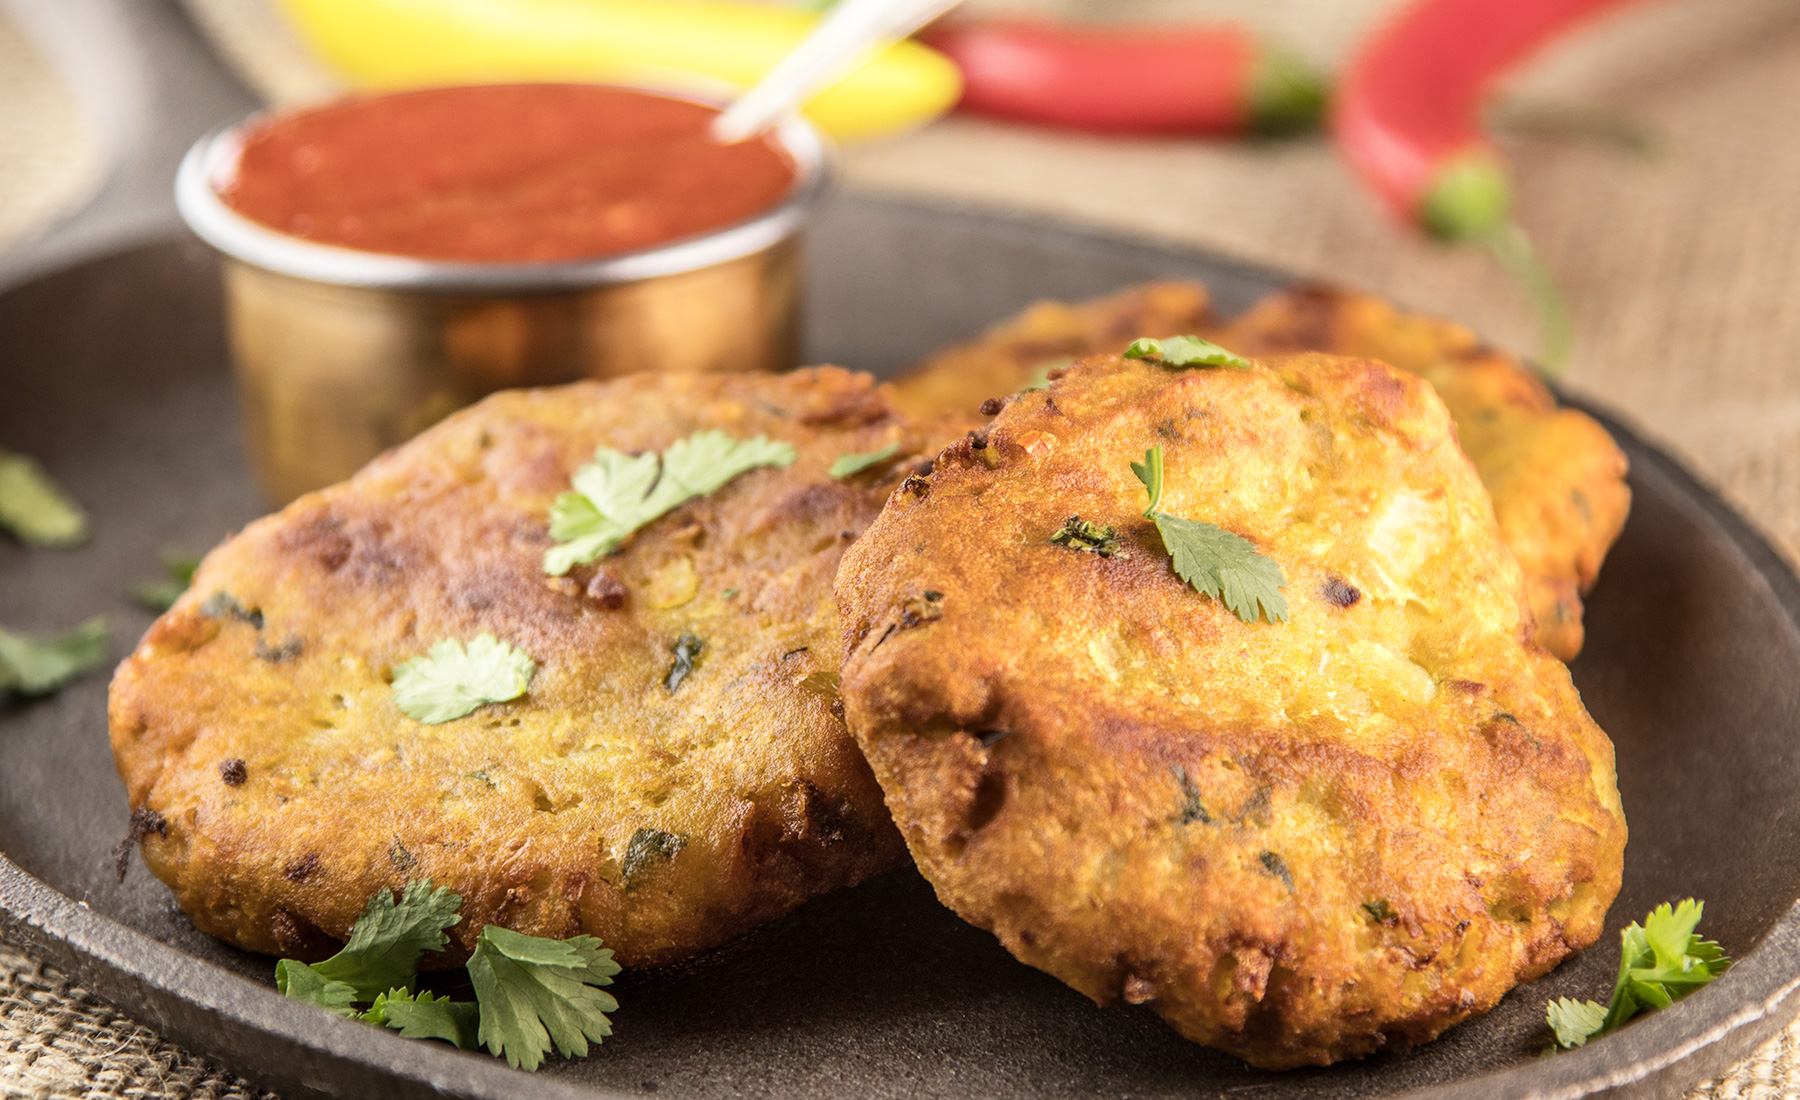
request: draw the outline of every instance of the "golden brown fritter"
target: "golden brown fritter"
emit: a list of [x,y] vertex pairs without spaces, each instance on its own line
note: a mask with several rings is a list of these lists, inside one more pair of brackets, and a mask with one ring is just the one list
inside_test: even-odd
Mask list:
[[[1042,359],[1016,350],[1026,334],[1055,324],[1035,318],[1083,317],[1086,326],[1062,323],[1058,355],[1116,354],[1133,336],[1165,336],[1177,331],[1198,333],[1244,355],[1264,355],[1311,351],[1380,359],[1430,379],[1455,419],[1462,447],[1473,459],[1491,496],[1503,536],[1525,572],[1540,644],[1566,661],[1575,658],[1584,642],[1581,595],[1593,585],[1602,561],[1623,527],[1630,503],[1625,457],[1602,426],[1578,410],[1560,408],[1536,374],[1515,359],[1483,346],[1468,329],[1444,320],[1399,312],[1379,298],[1325,287],[1303,287],[1271,295],[1237,319],[1219,323],[1205,318],[1205,289],[1197,284],[1157,283],[1077,306],[1040,303],[979,341],[955,347],[928,359],[895,383],[897,401],[915,415],[946,418],[952,436],[980,426],[979,402],[1026,386]],[[1181,299],[1202,303],[1186,318],[1181,311],[1139,309],[1134,302]],[[1163,327],[1129,332],[1137,319]]]
[[1212,338],[1241,353],[1254,356],[1314,350],[1379,359],[1429,379],[1454,418],[1461,443],[1488,488],[1501,532],[1524,572],[1540,645],[1567,661],[1578,655],[1584,640],[1582,595],[1592,587],[1604,557],[1622,530],[1630,506],[1626,457],[1604,428],[1582,411],[1560,407],[1533,370],[1483,344],[1467,328],[1438,318],[1401,313],[1377,297],[1314,285],[1272,295],[1217,331]]
[[[1020,957],[1101,1002],[1149,1003],[1185,1035],[1270,1068],[1322,1063],[1427,1041],[1596,939],[1620,882],[1625,833],[1609,740],[1588,716],[1564,666],[1530,642],[1521,577],[1443,404],[1422,380],[1374,361],[1307,355],[1245,370],[1170,370],[1150,361],[1085,359],[1044,392],[1018,395],[983,435],[945,449],[930,476],[909,478],[843,562],[836,586],[847,646],[841,685],[849,720],[920,868],[943,901]],[[1166,449],[1164,512],[1240,533],[1284,570],[1289,621],[1245,623],[1175,575],[1129,465],[1154,444]],[[1119,552],[1106,556],[1052,543],[1070,515],[1115,527]]]
[[[314,959],[332,951],[377,889],[427,877],[464,895],[452,952],[468,949],[485,923],[543,936],[600,935],[627,965],[664,964],[786,912],[808,897],[898,865],[905,853],[868,769],[833,708],[840,644],[831,583],[843,551],[876,514],[905,457],[840,482],[826,472],[841,454],[917,444],[868,376],[822,367],[781,376],[657,375],[497,395],[380,458],[348,482],[302,498],[211,552],[184,598],[154,625],[113,682],[110,719],[116,761],[133,805],[160,813],[167,834],[145,836],[142,855],[200,929],[256,951]],[[542,573],[550,503],[600,444],[636,454],[707,428],[792,441],[799,458],[791,467],[756,469],[640,530],[617,555],[554,579]],[[391,699],[392,668],[445,638],[467,640],[484,631],[514,643],[539,663],[527,695],[440,725],[405,717]],[[671,691],[672,648],[684,633],[704,640],[696,668]]]
[[1043,371],[1082,356],[1119,352],[1137,336],[1162,337],[1197,331],[1210,321],[1210,297],[1205,287],[1194,282],[1171,281],[1135,286],[1099,299],[1073,304],[1043,300],[995,326],[976,339],[937,351],[895,382],[892,398],[901,409],[923,421],[952,417],[951,434],[956,436],[986,421],[975,412],[987,398],[1002,397],[1037,381]]

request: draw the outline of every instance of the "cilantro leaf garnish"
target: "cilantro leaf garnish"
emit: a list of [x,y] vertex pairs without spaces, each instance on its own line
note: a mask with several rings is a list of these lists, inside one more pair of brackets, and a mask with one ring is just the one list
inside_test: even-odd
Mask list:
[[29,547],[68,547],[84,542],[90,533],[86,514],[50,478],[38,462],[25,455],[0,451],[0,525]]
[[199,557],[166,550],[161,555],[166,579],[135,583],[129,590],[130,597],[146,610],[158,613],[166,612],[187,589],[201,562]]
[[362,1014],[353,1006],[357,998],[355,988],[344,981],[328,979],[306,964],[293,959],[284,959],[277,962],[276,977],[278,988],[287,997],[304,1002],[348,1018],[355,1018]]
[[1257,552],[1249,540],[1210,523],[1173,516],[1159,510],[1164,485],[1164,460],[1161,446],[1146,451],[1144,462],[1130,464],[1134,474],[1145,486],[1150,501],[1143,515],[1153,520],[1178,576],[1197,590],[1221,602],[1243,622],[1254,623],[1260,615],[1272,624],[1287,621],[1288,609],[1284,593],[1285,577],[1278,563]]
[[478,1047],[479,1007],[476,1002],[453,1001],[446,997],[435,997],[428,991],[421,991],[416,996],[404,988],[396,988],[377,997],[369,1010],[360,1017],[365,1021],[395,1029],[405,1038],[437,1039],[449,1042],[459,1048],[472,1050]]
[[1050,543],[1074,550],[1094,553],[1102,557],[1110,557],[1121,553],[1118,537],[1113,527],[1082,519],[1078,514],[1067,518],[1062,527],[1050,537]]
[[392,687],[394,701],[405,714],[423,723],[436,724],[465,716],[483,705],[509,701],[525,694],[537,666],[530,656],[490,633],[481,633],[465,646],[451,638],[433,644],[426,655],[395,665]]
[[444,1040],[464,1049],[487,1048],[516,1067],[535,1071],[552,1047],[566,1056],[586,1055],[589,1039],[596,1043],[612,1033],[607,1013],[617,1010],[617,1000],[602,990],[621,969],[597,938],[583,935],[560,941],[529,936],[492,925],[483,928],[467,966],[477,999],[467,1003],[414,990],[421,955],[447,946],[446,930],[459,922],[460,895],[425,880],[408,883],[399,901],[385,888],[372,898],[341,951],[328,960],[310,965],[289,958],[278,962],[276,983],[285,995],[351,1019],[398,1030],[402,1037]]
[[46,639],[33,639],[0,629],[0,694],[10,691],[25,696],[42,695],[54,691],[81,674],[101,664],[107,656],[109,635],[104,619],[97,616],[66,634]]
[[1673,906],[1664,902],[1647,915],[1642,925],[1635,922],[1621,932],[1621,964],[1609,1004],[1560,998],[1547,1004],[1546,1018],[1560,1046],[1571,1049],[1619,1028],[1643,1010],[1663,1008],[1697,990],[1728,969],[1732,963],[1716,942],[1701,939],[1695,931],[1705,903],[1689,898]]
[[897,441],[873,452],[844,454],[834,461],[828,469],[828,475],[834,479],[845,479],[891,458],[898,452],[899,444]]
[[325,979],[349,984],[360,1001],[370,1001],[388,990],[408,986],[417,971],[420,957],[426,952],[440,950],[449,942],[445,930],[460,922],[461,897],[446,887],[433,888],[429,879],[408,884],[398,902],[386,887],[372,898],[342,949],[330,958],[309,968]]
[[1253,365],[1250,361],[1211,342],[1194,336],[1173,336],[1165,339],[1138,338],[1123,353],[1126,358],[1157,358],[1170,367],[1217,366],[1247,369]]
[[595,460],[577,469],[571,479],[573,491],[560,494],[551,509],[550,534],[559,544],[546,552],[542,568],[547,575],[563,576],[576,564],[588,563],[615,551],[630,534],[689,500],[712,493],[742,473],[764,466],[786,467],[798,457],[793,445],[762,436],[740,441],[719,430],[702,430],[675,442],[661,453],[632,456],[602,446],[596,450]]
[[468,966],[480,1009],[479,1040],[495,1056],[504,1056],[512,1066],[535,1071],[552,1047],[569,1058],[587,1054],[589,1039],[597,1043],[612,1033],[606,1014],[617,1010],[617,1000],[601,990],[619,971],[611,950],[600,949],[600,941],[587,935],[559,941],[532,937],[491,925],[484,927]]

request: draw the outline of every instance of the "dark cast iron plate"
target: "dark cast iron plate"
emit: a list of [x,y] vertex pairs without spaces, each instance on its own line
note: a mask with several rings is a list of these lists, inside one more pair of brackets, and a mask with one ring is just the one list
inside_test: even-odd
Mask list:
[[[1764,541],[1679,466],[1613,423],[1631,458],[1635,509],[1590,604],[1589,645],[1573,671],[1591,711],[1614,738],[1632,833],[1613,931],[1657,902],[1693,894],[1708,901],[1705,926],[1741,963],[1707,990],[1585,1049],[1543,1058],[1545,998],[1605,995],[1617,960],[1615,936],[1428,1047],[1320,1070],[1271,1075],[1182,1040],[1145,1009],[1100,1009],[1056,981],[1013,961],[990,936],[956,920],[912,871],[816,900],[789,917],[675,969],[622,975],[616,1036],[589,1058],[524,1076],[491,1059],[341,1020],[276,995],[270,963],[198,935],[141,867],[117,884],[108,854],[126,828],[126,805],[107,750],[104,676],[0,715],[0,928],[155,1029],[288,1096],[539,1097],[907,1096],[1324,1098],[1667,1096],[1727,1067],[1793,1016],[1800,977],[1800,631],[1800,585]],[[246,476],[221,334],[216,266],[201,246],[174,241],[117,253],[0,294],[0,444],[36,454],[97,516],[97,538],[77,551],[28,553],[0,541],[0,624],[43,632],[106,613],[120,657],[150,620],[123,599],[128,582],[155,575],[160,547],[202,550],[264,510]],[[811,237],[809,357],[886,373],[1041,296],[1084,296],[1159,275],[1203,278],[1231,310],[1279,282],[1278,276],[1202,255],[1107,238],[1057,225],[866,199],[841,199]]]

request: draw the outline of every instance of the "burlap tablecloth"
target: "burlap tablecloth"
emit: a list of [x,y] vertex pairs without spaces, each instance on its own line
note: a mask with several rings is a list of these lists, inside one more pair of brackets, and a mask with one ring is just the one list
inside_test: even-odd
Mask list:
[[[1800,545],[1800,4],[1790,0],[1665,0],[1630,9],[1555,51],[1511,89],[1515,102],[1612,110],[1653,131],[1659,150],[1650,157],[1595,140],[1552,139],[1515,126],[1501,136],[1518,169],[1519,213],[1569,294],[1579,329],[1568,384],[1625,414],[1718,485],[1792,556]],[[1390,224],[1318,141],[1221,145],[1196,141],[1078,138],[954,118],[913,135],[848,151],[845,175],[854,188],[1043,211],[1135,234],[1193,243],[1313,276],[1334,278],[1466,321],[1498,343],[1529,349],[1534,341],[1530,311],[1484,256],[1435,248]],[[255,1094],[243,1081],[180,1052],[24,957],[0,947],[0,1093],[44,1097],[235,1097]],[[0,24],[0,244],[74,200],[84,186],[85,150],[69,107]],[[1228,14],[1251,19],[1323,61],[1333,61],[1389,0],[972,0],[990,9],[1027,7],[1118,18]],[[186,0],[244,75],[271,99],[313,98],[332,86],[258,0]],[[1800,1026],[1795,1026],[1726,1076],[1691,1093],[1706,1098],[1800,1096]],[[56,187],[31,188],[20,164]]]

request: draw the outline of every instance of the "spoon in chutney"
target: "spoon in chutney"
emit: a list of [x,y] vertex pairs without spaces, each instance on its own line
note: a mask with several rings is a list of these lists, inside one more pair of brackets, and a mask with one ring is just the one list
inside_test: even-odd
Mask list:
[[732,102],[712,123],[712,136],[723,144],[734,144],[755,137],[798,113],[807,98],[847,75],[866,52],[889,41],[904,37],[955,6],[960,0],[839,0],[801,43],[758,82]]

